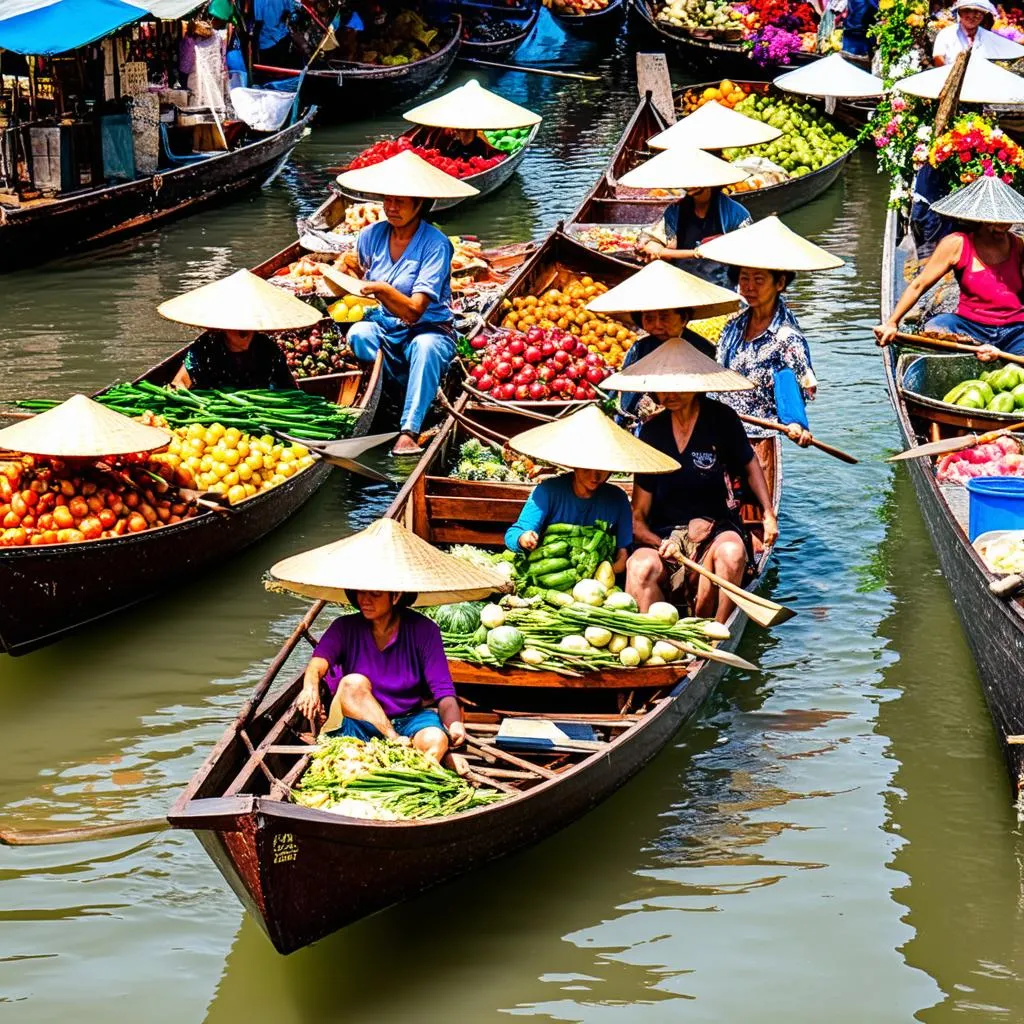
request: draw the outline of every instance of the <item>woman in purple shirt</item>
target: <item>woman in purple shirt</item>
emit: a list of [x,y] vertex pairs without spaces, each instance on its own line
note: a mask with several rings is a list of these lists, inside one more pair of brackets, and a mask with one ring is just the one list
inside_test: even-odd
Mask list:
[[[323,634],[306,669],[303,689],[297,701],[297,708],[316,725],[324,716],[320,683],[325,683],[333,698],[325,729],[332,735],[350,736],[365,740],[380,738],[412,745],[440,762],[450,746],[459,746],[465,741],[466,733],[438,626],[431,620],[407,608],[416,595],[379,591],[359,590],[348,594],[358,613],[339,617]],[[423,706],[429,702],[438,704],[436,709]]]

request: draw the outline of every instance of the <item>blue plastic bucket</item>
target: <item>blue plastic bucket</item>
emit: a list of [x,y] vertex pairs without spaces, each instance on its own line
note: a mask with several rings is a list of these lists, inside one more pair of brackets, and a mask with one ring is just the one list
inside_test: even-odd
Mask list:
[[966,484],[969,495],[969,539],[972,543],[982,533],[995,530],[1024,529],[1024,477],[980,477],[971,479]]

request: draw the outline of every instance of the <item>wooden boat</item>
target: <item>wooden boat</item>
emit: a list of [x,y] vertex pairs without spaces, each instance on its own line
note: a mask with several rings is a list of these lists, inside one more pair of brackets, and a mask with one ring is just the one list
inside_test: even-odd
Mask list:
[[307,130],[317,110],[313,106],[294,124],[229,151],[217,154],[129,182],[25,202],[17,206],[0,205],[0,272],[18,269],[75,249],[102,245],[191,213],[208,204],[219,203],[266,184],[275,177]]
[[[983,690],[1009,772],[1014,798],[1019,804],[1024,793],[1024,706],[1024,603],[1020,598],[1003,600],[993,594],[989,588],[996,578],[987,568],[968,540],[967,494],[964,487],[939,484],[929,457],[904,461],[912,481],[920,508],[981,677]],[[894,345],[881,350],[888,389],[905,447],[996,425],[991,413],[981,417],[963,415],[919,401],[902,379],[911,358]],[[904,288],[903,254],[898,246],[900,227],[897,216],[890,210],[887,221],[882,269],[882,321],[888,318]]]
[[467,4],[460,5],[465,19],[469,10],[486,10],[494,13],[509,24],[516,28],[516,34],[500,40],[486,41],[467,38],[464,30],[459,53],[463,57],[488,60],[498,60],[512,56],[527,40],[535,29],[540,13],[540,3],[531,1],[525,7],[505,9],[488,5]]
[[551,10],[552,19],[568,33],[588,39],[611,40],[622,30],[627,4],[626,0],[611,0],[605,8],[577,15]]
[[741,41],[699,38],[681,30],[676,30],[657,20],[656,16],[659,5],[652,0],[631,0],[630,16],[640,32],[656,40],[661,48],[679,58],[692,73],[708,72],[730,78],[768,80],[787,70],[808,64],[820,58],[820,54],[800,52],[792,55],[792,64],[784,67],[759,67],[749,56]]
[[[305,721],[292,706],[303,682],[298,674],[267,702],[263,700],[292,651],[309,633],[325,606],[318,602],[302,620],[254,694],[222,737],[167,816],[174,827],[193,830],[217,867],[281,953],[291,952],[345,925],[548,836],[580,817],[636,774],[702,706],[724,672],[720,664],[705,661],[644,670],[598,673],[583,680],[546,673],[504,673],[456,662],[451,665],[460,694],[468,700],[469,761],[474,771],[508,793],[504,801],[446,818],[408,822],[359,820],[288,803],[286,796],[307,766]],[[525,498],[526,488],[449,480],[446,461],[463,437],[457,424],[449,419],[387,513],[436,543],[497,544]],[[602,747],[588,754],[512,755],[490,745],[501,719],[518,714],[589,722],[597,728]],[[730,620],[731,637],[722,647],[733,651],[742,636],[746,617],[736,610]],[[777,505],[782,490],[780,461],[769,479]],[[771,551],[764,551],[756,567],[762,572]],[[514,415],[505,424],[509,431],[522,425]]]
[[[2,548],[0,557],[0,653],[19,655],[52,642],[64,635],[139,602],[239,552],[264,537],[302,507],[324,483],[332,467],[320,460],[280,485],[241,502],[227,515],[208,510],[181,522],[136,534],[63,545]],[[371,368],[337,376],[334,401],[361,410],[352,436],[367,435],[380,397],[382,378],[380,357]],[[159,385],[168,384],[183,361],[184,347],[137,378]],[[323,393],[317,387],[301,382],[305,391]]]
[[323,116],[333,119],[350,120],[385,111],[420,98],[439,86],[448,75],[461,45],[461,17],[453,16],[439,27],[446,41],[435,53],[403,65],[385,66],[332,61],[328,54],[323,63],[307,70],[303,88],[304,94],[321,108]]

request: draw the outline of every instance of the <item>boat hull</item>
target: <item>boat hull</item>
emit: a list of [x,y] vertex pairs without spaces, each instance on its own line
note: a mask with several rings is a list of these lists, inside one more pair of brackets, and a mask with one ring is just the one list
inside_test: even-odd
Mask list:
[[611,0],[607,7],[601,10],[580,15],[572,15],[552,13],[553,20],[567,33],[584,39],[599,40],[612,39],[622,29],[626,12],[626,0]]
[[531,36],[536,26],[540,11],[540,3],[534,3],[530,15],[520,25],[517,34],[506,39],[492,42],[475,41],[462,38],[460,45],[459,57],[483,60],[500,60],[512,56]]

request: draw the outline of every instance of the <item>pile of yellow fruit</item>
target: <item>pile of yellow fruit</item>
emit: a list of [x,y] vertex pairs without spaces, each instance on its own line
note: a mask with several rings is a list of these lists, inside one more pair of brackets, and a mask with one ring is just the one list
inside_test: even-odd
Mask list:
[[687,328],[713,344],[717,344],[725,326],[734,314],[725,314],[714,317],[688,321]]
[[271,435],[258,436],[245,434],[236,428],[215,423],[209,426],[194,424],[176,430],[166,452],[151,456],[152,460],[165,463],[175,471],[175,481],[177,485],[225,495],[230,503],[234,504],[274,487],[313,464],[314,458],[303,445],[280,443]]
[[347,294],[341,299],[329,306],[327,312],[335,322],[358,322],[364,319],[365,309],[379,305],[376,300],[361,296]]
[[502,308],[508,310],[500,325],[504,328],[527,332],[534,326],[547,330],[558,328],[578,336],[591,351],[601,353],[607,364],[613,367],[620,366],[625,353],[637,338],[637,334],[621,321],[587,311],[586,306],[589,301],[608,290],[608,286],[588,276],[569,276],[561,288],[551,287],[540,296],[532,295],[518,296],[510,300],[506,299]]

